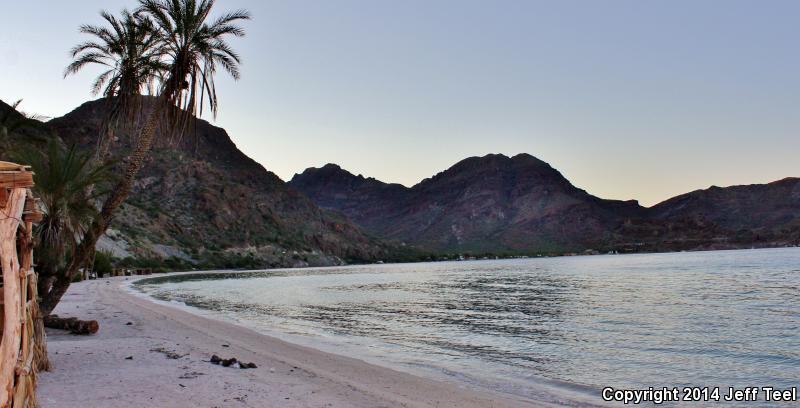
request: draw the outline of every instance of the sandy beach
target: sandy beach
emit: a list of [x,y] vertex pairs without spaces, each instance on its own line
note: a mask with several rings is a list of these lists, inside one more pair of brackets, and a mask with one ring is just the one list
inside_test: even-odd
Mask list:
[[[563,405],[525,400],[459,384],[428,379],[282,341],[227,322],[213,320],[142,298],[126,291],[124,277],[74,283],[55,312],[60,315],[99,320],[101,329],[97,335],[77,336],[48,328],[48,345],[53,371],[40,374],[38,397],[43,408],[94,407],[445,407],[518,407]],[[259,368],[247,370],[210,364],[209,359],[213,354],[255,363]]]

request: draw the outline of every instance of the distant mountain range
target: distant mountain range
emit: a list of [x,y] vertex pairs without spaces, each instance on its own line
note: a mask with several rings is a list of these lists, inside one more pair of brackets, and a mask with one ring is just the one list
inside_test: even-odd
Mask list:
[[512,157],[493,154],[463,160],[446,170],[409,188],[355,175],[334,164],[308,169],[292,178],[289,184],[308,196],[323,208],[338,211],[368,231],[385,239],[436,252],[501,253],[518,254],[580,252],[588,250],[630,252],[711,249],[795,245],[800,243],[800,178],[789,178],[768,184],[699,190],[676,197],[649,208],[642,207],[635,201],[604,200],[577,188],[548,164],[528,154],[520,154]]
[[[223,129],[197,119],[186,136],[176,144],[156,146],[129,199],[123,206],[98,248],[120,258],[175,260],[204,267],[249,267],[330,265],[351,262],[397,261],[458,254],[526,255],[616,251],[629,252],[710,249],[795,245],[800,244],[800,179],[789,178],[768,184],[697,190],[645,209],[636,202],[600,199],[574,186],[550,165],[530,155],[470,157],[410,188],[354,175],[336,165],[307,169],[286,183],[240,151]],[[11,148],[27,145],[41,146],[48,137],[94,150],[107,106],[100,100],[85,103],[66,115],[21,131],[11,143]],[[127,136],[121,134],[114,147],[117,160],[131,146]],[[0,101],[0,114],[12,109]]]

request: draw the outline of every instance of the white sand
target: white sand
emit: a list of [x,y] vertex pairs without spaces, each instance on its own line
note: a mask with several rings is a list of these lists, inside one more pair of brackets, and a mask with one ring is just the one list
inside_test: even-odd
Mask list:
[[[124,278],[112,278],[73,284],[56,310],[56,314],[100,321],[100,333],[90,336],[76,336],[48,328],[48,346],[53,372],[39,374],[38,398],[43,408],[136,407],[428,407],[522,407],[555,405],[525,400],[518,397],[498,394],[464,385],[428,379],[282,341],[233,324],[209,319],[175,308],[155,303],[127,292],[122,286]],[[234,357],[257,364],[258,368],[245,370],[214,365],[207,361],[213,353],[225,358]],[[179,354],[180,358],[170,358],[167,352]]]

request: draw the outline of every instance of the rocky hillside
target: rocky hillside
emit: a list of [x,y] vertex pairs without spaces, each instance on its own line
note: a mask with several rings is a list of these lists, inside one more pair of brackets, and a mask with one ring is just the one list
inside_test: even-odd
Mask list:
[[54,137],[46,124],[34,119],[29,119],[4,101],[0,100],[0,156],[5,156],[6,153],[22,148],[28,147],[43,148],[46,144],[48,139]]
[[[112,224],[112,229],[99,246],[117,256],[171,258],[199,261],[235,260],[245,266],[291,266],[336,264],[345,261],[364,261],[382,259],[386,256],[386,248],[376,240],[368,237],[357,227],[338,215],[321,209],[304,195],[289,187],[275,175],[237,149],[225,130],[202,120],[195,120],[187,135],[177,142],[165,143],[163,139],[141,173],[133,193]],[[47,122],[46,127],[66,143],[94,148],[106,107],[100,100],[86,103],[64,116]],[[130,144],[129,137],[121,133],[114,144],[117,160],[121,160],[119,153],[127,151]]]
[[289,184],[308,195],[323,207],[341,211],[351,219],[378,235],[390,239],[414,244],[422,248],[438,251],[504,252],[552,251],[556,252],[599,247],[622,239],[614,230],[625,218],[640,217],[645,210],[634,201],[620,201],[599,199],[572,185],[556,170],[544,162],[526,154],[516,156],[490,155],[465,159],[445,171],[410,188],[384,184],[376,180],[357,177],[331,164],[319,169],[309,169],[293,178]]
[[683,220],[712,226],[726,231],[726,236],[732,239],[745,244],[773,243],[777,245],[798,243],[800,239],[800,178],[787,178],[767,184],[742,185],[723,188],[714,186],[704,190],[699,190],[677,196],[658,204],[650,209],[650,216],[657,220],[668,221]]
[[465,159],[445,171],[410,188],[353,175],[335,165],[309,169],[296,176],[288,183],[306,194],[324,208],[340,211],[358,224],[379,236],[435,251],[514,253],[582,251],[587,249],[629,251],[647,251],[720,248],[796,244],[800,239],[800,203],[797,179],[789,179],[766,185],[714,188],[677,197],[651,208],[644,208],[634,201],[603,200],[575,187],[550,165],[527,154],[514,156],[490,155]]
[[320,168],[309,168],[301,175],[297,175],[290,181],[290,185],[306,194],[319,205],[324,208],[334,209],[343,213],[356,222],[382,235],[386,235],[386,228],[396,223],[404,204],[410,199],[410,190],[404,186],[397,184],[387,184],[372,178],[366,178],[354,175],[334,164],[328,164]]

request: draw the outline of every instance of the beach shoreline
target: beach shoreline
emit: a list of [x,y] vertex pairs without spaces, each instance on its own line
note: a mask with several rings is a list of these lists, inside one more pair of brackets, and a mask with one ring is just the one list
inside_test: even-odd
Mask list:
[[[131,293],[127,287],[135,278],[121,277],[80,282],[72,285],[54,313],[99,321],[101,332],[92,336],[76,336],[48,328],[48,345],[53,371],[39,374],[38,398],[42,407],[123,407],[136,406],[169,407],[510,407],[551,406],[587,406],[586,401],[565,400],[550,395],[538,401],[477,388],[467,384],[430,379],[278,339],[229,322],[208,318]],[[256,363],[258,369],[243,369],[214,365],[208,362],[213,353],[225,358],[235,357],[243,361]]]

